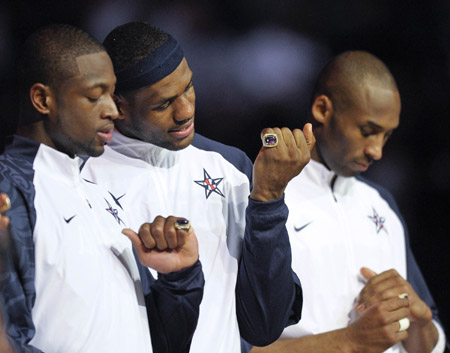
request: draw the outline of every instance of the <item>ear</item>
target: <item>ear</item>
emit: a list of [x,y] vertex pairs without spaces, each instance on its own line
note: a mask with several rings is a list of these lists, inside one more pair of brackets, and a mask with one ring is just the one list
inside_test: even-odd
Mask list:
[[317,96],[314,100],[311,108],[311,112],[315,122],[322,124],[326,124],[329,120],[333,113],[333,104],[329,97],[324,94]]
[[128,101],[123,95],[119,94],[114,94],[113,97],[113,99],[116,104],[119,114],[122,119],[130,114],[130,105]]
[[47,115],[50,113],[51,106],[54,100],[53,95],[51,89],[47,86],[41,83],[35,83],[30,89],[30,99],[33,106],[40,114]]

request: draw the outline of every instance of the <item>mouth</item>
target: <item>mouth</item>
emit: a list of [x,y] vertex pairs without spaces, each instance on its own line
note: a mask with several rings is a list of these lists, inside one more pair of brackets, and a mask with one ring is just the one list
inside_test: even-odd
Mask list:
[[356,166],[357,171],[362,172],[367,171],[369,167],[371,164],[372,163],[355,162],[354,161],[355,168]]
[[112,138],[112,132],[114,128],[113,126],[108,125],[108,126],[97,132],[97,134],[100,138],[102,140],[103,144],[107,144]]
[[182,138],[184,138],[190,135],[194,129],[194,123],[192,119],[188,124],[181,127],[179,127],[172,129],[169,130],[169,133],[174,136],[181,139]]

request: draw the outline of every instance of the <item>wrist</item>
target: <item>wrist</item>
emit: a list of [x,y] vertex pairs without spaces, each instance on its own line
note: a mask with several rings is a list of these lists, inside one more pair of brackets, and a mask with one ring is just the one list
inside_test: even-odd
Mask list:
[[284,189],[280,191],[276,192],[275,191],[263,190],[257,188],[253,188],[250,194],[250,198],[253,200],[257,201],[264,202],[272,201],[280,199],[283,195],[284,193]]
[[354,330],[352,325],[350,325],[340,330],[339,330],[341,334],[342,340],[341,338],[342,352],[345,353],[356,353],[365,351],[365,347],[361,346],[363,345],[358,344],[359,340],[359,339]]

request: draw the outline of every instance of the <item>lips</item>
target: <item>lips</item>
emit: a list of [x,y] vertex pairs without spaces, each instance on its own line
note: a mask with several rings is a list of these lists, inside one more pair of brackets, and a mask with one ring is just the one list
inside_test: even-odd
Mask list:
[[361,172],[363,172],[367,170],[369,168],[370,164],[371,163],[367,163],[355,162],[354,165],[355,165],[357,170]]
[[103,142],[105,144],[111,140],[112,138],[112,132],[114,127],[113,126],[109,126],[105,128],[98,132],[97,133],[100,138]]
[[194,122],[192,121],[187,125],[185,126],[180,128],[174,129],[169,130],[169,133],[174,136],[178,138],[184,138],[191,134],[194,128]]

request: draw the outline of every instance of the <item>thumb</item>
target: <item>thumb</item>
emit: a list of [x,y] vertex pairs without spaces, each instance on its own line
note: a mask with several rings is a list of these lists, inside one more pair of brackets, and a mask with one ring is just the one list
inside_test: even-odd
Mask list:
[[377,275],[377,273],[370,269],[365,267],[362,267],[360,271],[360,272],[363,276],[365,278],[368,280],[373,277]]
[[128,237],[131,241],[133,245],[136,249],[140,249],[141,243],[141,241],[138,234],[136,232],[129,228],[124,228],[122,231],[122,233]]
[[306,142],[309,150],[311,152],[315,144],[316,140],[312,130],[312,124],[310,123],[306,123],[303,129],[303,133],[305,137]]

